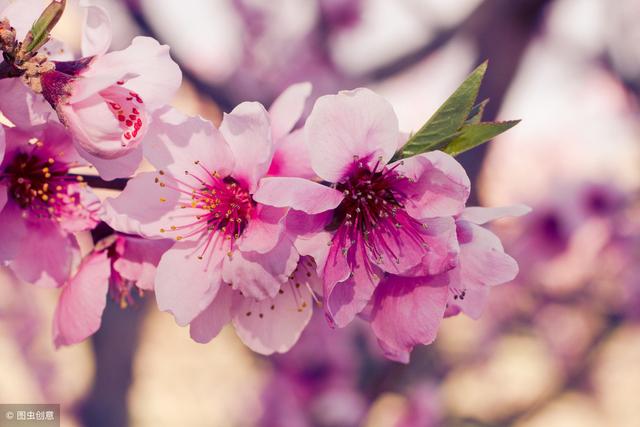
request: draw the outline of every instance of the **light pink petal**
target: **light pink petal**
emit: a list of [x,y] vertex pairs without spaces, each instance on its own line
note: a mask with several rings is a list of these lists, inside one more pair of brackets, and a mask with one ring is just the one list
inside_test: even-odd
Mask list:
[[282,285],[287,281],[288,277],[295,268],[298,261],[298,255],[291,242],[283,238],[269,253],[245,252],[238,250],[234,251],[231,257],[224,258],[222,272],[224,281],[232,284],[233,288],[239,290],[246,296],[261,299],[275,296]]
[[270,167],[268,173],[271,176],[287,176],[311,179],[315,179],[316,175],[311,166],[311,162],[306,144],[304,142],[304,133],[302,129],[298,129],[282,138],[276,142],[276,150]]
[[76,83],[73,95],[73,102],[79,102],[100,91],[114,85],[120,80],[126,80],[125,88],[138,94],[142,99],[146,108],[155,109],[169,103],[180,86],[182,77],[181,72],[177,64],[170,58],[168,46],[159,44],[156,40],[148,37],[136,37],[126,49],[105,54],[96,58],[81,76],[85,77]]
[[408,178],[401,185],[401,191],[405,193],[409,199],[405,205],[406,210],[415,218],[430,218],[442,216],[450,216],[458,214],[463,210],[470,191],[470,181],[463,167],[452,157],[440,151],[434,151],[397,161],[392,166],[397,166],[397,171]]
[[113,264],[113,268],[126,280],[134,282],[138,288],[146,290],[153,290],[155,281],[156,269],[161,257],[174,243],[170,240],[149,240],[131,237],[126,237],[124,250],[122,254]]
[[408,364],[411,351],[416,344],[429,344],[435,340],[446,306],[448,292],[446,275],[432,277],[407,278],[396,276],[390,276],[378,285],[374,298],[374,306],[371,316],[371,326],[387,358],[400,362]]
[[231,175],[252,193],[256,190],[259,179],[263,177],[269,169],[274,151],[268,114],[262,105],[256,102],[245,102],[238,105],[230,114],[225,114],[220,127],[220,131],[228,143],[235,159],[235,165]]
[[291,177],[264,177],[260,182],[258,188],[253,197],[256,202],[278,207],[288,207],[305,212],[309,214],[315,214],[336,208],[340,204],[344,197],[341,192],[329,187],[306,179]]
[[94,333],[100,328],[102,315],[106,305],[106,296],[108,289],[111,270],[110,262],[105,251],[88,255],[80,266],[78,272],[63,288],[54,314],[53,325],[53,340],[56,347],[78,343],[82,341]]
[[18,205],[10,201],[8,201],[0,212],[0,243],[0,261],[7,261],[13,259],[21,248],[24,239],[27,232],[25,220],[22,217],[22,212]]
[[185,169],[202,179],[207,179],[209,172],[216,172],[222,176],[226,176],[233,170],[234,164],[233,154],[218,129],[214,127],[212,123],[200,117],[190,117],[172,108],[168,107],[158,110],[153,116],[153,123],[143,144],[145,157],[154,167],[168,171],[176,176],[183,177]]
[[[455,293],[450,292],[448,299],[448,307],[444,317],[449,317],[463,312],[472,319],[479,319],[483,313],[488,301],[488,299],[490,292],[490,288],[485,286],[479,287],[467,288],[463,299],[459,298],[459,292]],[[454,281],[455,273],[453,276],[450,272],[450,281]]]
[[24,85],[21,79],[14,78],[0,80],[0,93],[4,94],[0,98],[0,112],[15,125],[19,127],[25,128],[33,125],[45,123],[55,112],[43,97],[36,94]]
[[276,141],[288,134],[301,118],[305,107],[305,102],[310,95],[312,90],[312,85],[308,82],[290,85],[273,103],[269,109],[269,113],[271,121],[273,140]]
[[77,149],[81,157],[90,163],[96,170],[102,179],[109,181],[118,178],[123,178],[130,177],[135,173],[143,159],[143,152],[140,146],[122,156],[114,159],[105,159],[95,156],[78,146]]
[[458,222],[458,235],[467,234],[464,244],[461,240],[460,249],[461,282],[462,289],[477,286],[492,286],[502,284],[513,280],[518,272],[517,262],[511,257],[504,253],[502,245],[498,237],[483,227],[467,222]]
[[391,159],[397,147],[398,132],[398,123],[396,115],[388,101],[368,89],[358,89],[351,91],[345,91],[335,95],[322,96],[317,100],[305,126],[306,142],[310,154],[312,166],[317,175],[330,182],[339,182],[349,166],[353,163],[354,157],[369,161],[371,168],[381,158],[380,164],[385,164]]
[[177,226],[188,224],[195,221],[195,216],[201,214],[202,210],[189,208],[179,209],[178,202],[180,193],[166,187],[162,187],[155,182],[159,175],[151,172],[145,172],[138,175],[129,181],[123,191],[115,198],[107,198],[103,203],[103,211],[100,218],[114,229],[123,233],[134,234],[156,239],[173,238],[174,234],[169,235],[161,230],[170,230],[172,225]]
[[295,272],[293,280],[284,285],[275,297],[258,300],[237,294],[234,299],[233,310],[233,323],[237,334],[246,345],[254,351],[265,355],[269,355],[275,352],[283,353],[287,351],[295,344],[311,318],[313,301],[308,286],[309,279],[306,275]]
[[531,212],[531,208],[525,205],[519,204],[521,205],[515,205],[495,208],[475,207],[467,207],[458,218],[480,225],[505,217],[517,217],[525,215]]
[[177,323],[181,326],[187,325],[209,305],[221,286],[220,270],[219,265],[224,252],[220,250],[214,252],[212,256],[208,256],[203,259],[199,259],[200,251],[198,245],[193,242],[176,242],[161,258],[156,272],[155,293],[159,309],[173,314]]
[[284,230],[284,220],[287,210],[265,205],[259,205],[254,209],[258,212],[251,218],[238,243],[238,248],[244,252],[252,251],[260,253],[265,253],[271,251],[278,243]]
[[197,316],[190,324],[190,335],[193,340],[200,343],[207,343],[217,336],[224,326],[231,321],[231,310],[234,292],[229,285],[223,284],[218,291],[215,297],[208,307]]
[[30,224],[20,243],[20,249],[9,265],[19,278],[24,281],[42,287],[60,287],[70,276],[73,259],[79,255],[79,249],[75,237],[67,234],[54,225],[43,221],[42,223]]
[[83,57],[105,54],[111,45],[112,35],[111,20],[108,14],[102,7],[91,4],[87,1],[82,1],[79,5],[85,9],[85,13],[84,24],[82,30],[81,49]]

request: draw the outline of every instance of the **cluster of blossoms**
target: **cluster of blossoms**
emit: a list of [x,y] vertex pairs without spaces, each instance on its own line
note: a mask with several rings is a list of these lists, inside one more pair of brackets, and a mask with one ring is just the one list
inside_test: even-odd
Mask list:
[[[433,342],[443,317],[463,312],[475,318],[481,313],[490,287],[514,279],[519,267],[504,251],[498,238],[482,225],[499,217],[526,213],[523,207],[492,209],[465,207],[471,182],[457,160],[441,151],[432,151],[397,160],[393,158],[409,138],[399,131],[396,115],[388,102],[367,88],[318,97],[305,121],[301,120],[312,88],[307,82],[291,86],[267,109],[257,102],[244,102],[225,115],[219,127],[199,117],[189,117],[166,105],[180,85],[181,73],[167,49],[152,39],[138,36],[126,50],[107,53],[111,37],[109,19],[102,9],[86,4],[81,58],[54,59],[68,50],[49,41],[35,57],[40,65],[35,71],[16,60],[25,56],[25,43],[17,42],[28,32],[16,23],[28,22],[12,4],[1,10],[6,76],[1,82],[15,99],[0,103],[1,112],[16,126],[4,128],[0,149],[0,257],[21,279],[44,286],[63,287],[53,325],[56,346],[80,342],[98,329],[108,293],[123,307],[133,301],[136,290],[154,290],[160,310],[171,312],[180,326],[190,325],[191,336],[198,342],[209,342],[230,322],[243,342],[261,354],[289,351],[310,321],[314,304],[322,308],[330,326],[344,327],[359,316],[368,322],[387,358],[407,363],[413,346]],[[135,175],[119,195],[101,203],[70,169],[92,164],[104,179],[132,176],[143,158],[156,170]],[[76,234],[94,228],[102,220],[117,233],[101,241],[82,260]]]

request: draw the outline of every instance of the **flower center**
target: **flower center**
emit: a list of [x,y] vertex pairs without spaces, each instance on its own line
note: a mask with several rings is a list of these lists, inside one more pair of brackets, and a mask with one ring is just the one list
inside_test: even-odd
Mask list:
[[[353,249],[364,251],[367,255],[366,259],[370,259],[377,264],[382,264],[387,259],[391,259],[396,264],[400,263],[400,249],[403,245],[400,239],[410,239],[420,247],[425,247],[422,224],[410,216],[404,209],[404,203],[407,198],[400,189],[400,184],[407,178],[396,171],[396,166],[389,168],[378,163],[371,170],[366,163],[355,159],[348,178],[336,185],[336,189],[343,192],[344,199],[335,211],[333,219],[327,230],[336,230],[332,243],[340,247],[343,255],[349,256],[350,262],[357,262],[349,255]],[[370,274],[374,274],[370,265],[366,267]]]
[[[188,196],[188,200],[180,202],[180,207],[197,209],[201,211],[191,222],[183,225],[170,225],[169,229],[161,228],[161,232],[175,231],[184,233],[175,236],[176,241],[201,234],[207,236],[205,245],[199,258],[201,258],[212,243],[230,241],[229,255],[233,249],[235,242],[242,234],[250,220],[255,204],[249,192],[230,176],[222,177],[215,172],[208,171],[198,162],[194,162],[207,172],[205,180],[188,171],[184,173],[195,180],[197,184],[191,184],[173,177],[168,176],[161,171],[157,181],[161,187],[168,187]],[[163,180],[164,176],[174,183]]]
[[[69,194],[68,185],[82,181],[82,177],[73,177],[68,175],[69,165],[63,162],[58,161],[53,157],[47,157],[31,152],[21,152],[11,161],[0,175],[0,181],[4,181],[8,187],[8,192],[10,196],[24,212],[32,218],[38,218],[53,219],[61,216],[69,204],[79,204],[79,196],[75,194]],[[30,142],[34,147],[32,151],[36,151],[44,145],[41,141]]]

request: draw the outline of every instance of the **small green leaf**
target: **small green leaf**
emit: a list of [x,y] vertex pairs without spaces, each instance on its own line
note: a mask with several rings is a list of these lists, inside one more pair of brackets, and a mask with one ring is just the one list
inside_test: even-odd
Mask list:
[[489,101],[489,99],[486,99],[481,102],[473,107],[468,116],[464,124],[477,124],[481,122],[482,118],[485,108]]
[[470,74],[467,78],[423,126],[401,149],[399,157],[404,157],[440,148],[448,142],[458,131],[468,118],[478,94],[481,82],[487,69],[487,62],[485,61]]
[[46,43],[49,39],[51,30],[55,27],[62,15],[66,5],[66,0],[53,0],[42,13],[38,19],[32,26],[23,43],[26,47],[24,49],[25,53],[36,51]]
[[460,154],[484,143],[492,139],[498,135],[510,129],[520,122],[520,120],[512,120],[514,121],[496,122],[489,122],[465,125],[461,129],[459,135],[443,148],[443,151],[453,156]]

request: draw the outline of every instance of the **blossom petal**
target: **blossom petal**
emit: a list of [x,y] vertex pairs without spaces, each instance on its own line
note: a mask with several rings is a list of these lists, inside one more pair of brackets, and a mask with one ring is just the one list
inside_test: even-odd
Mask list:
[[260,182],[258,188],[253,197],[256,202],[278,207],[288,207],[311,214],[316,214],[336,208],[345,197],[341,192],[334,189],[306,179],[291,177],[265,177]]
[[[103,203],[103,211],[100,218],[114,229],[124,233],[141,235],[149,238],[162,239],[175,237],[161,230],[169,230],[172,225],[177,226],[190,223],[202,210],[190,208],[180,209],[178,205],[180,198],[180,193],[166,187],[162,187],[156,183],[157,174],[149,172],[144,172],[129,180],[124,190],[115,198],[107,198]],[[194,240],[201,236],[193,236]]]
[[316,175],[312,168],[308,150],[304,138],[304,133],[303,129],[298,129],[275,142],[276,148],[268,174],[272,176],[285,176],[311,179],[315,179]]
[[79,255],[79,249],[75,237],[62,232],[58,226],[44,222],[36,224],[30,224],[20,243],[20,249],[9,265],[18,278],[28,283],[43,287],[59,287],[67,280],[70,275],[74,258]]
[[274,151],[271,135],[271,131],[268,114],[262,105],[256,102],[244,102],[234,108],[230,114],[225,114],[220,127],[220,131],[229,145],[235,159],[235,164],[232,176],[253,193],[257,187],[258,181],[268,172]]
[[81,46],[82,56],[86,57],[105,54],[111,45],[112,37],[111,19],[106,11],[102,7],[91,4],[85,0],[80,3],[81,7],[85,8],[85,14],[82,32]]
[[0,80],[0,92],[3,96],[0,99],[0,112],[15,125],[22,128],[27,128],[34,125],[45,123],[55,112],[42,96],[37,95],[24,84],[21,79],[14,78]]
[[9,201],[0,212],[0,243],[0,261],[7,261],[13,259],[21,248],[27,232],[25,221],[21,216],[22,212],[18,205]]
[[106,296],[108,289],[111,270],[110,263],[106,252],[98,252],[87,256],[80,266],[78,272],[63,288],[54,314],[53,325],[53,338],[54,344],[57,348],[63,345],[71,345],[82,341],[97,331],[100,327],[102,315],[106,305]]
[[269,110],[273,139],[276,141],[288,134],[298,122],[302,115],[304,110],[306,100],[310,96],[312,89],[311,83],[307,82],[290,85],[272,104]]
[[409,198],[405,204],[407,212],[412,216],[420,219],[455,215],[462,212],[470,192],[470,181],[463,167],[452,157],[440,151],[433,151],[398,161],[390,166],[394,167],[408,179],[402,182],[400,190]]
[[260,253],[265,253],[271,251],[278,243],[284,230],[284,220],[287,210],[266,205],[258,205],[256,208],[257,213],[249,222],[247,227],[243,232],[242,236],[238,243],[238,248],[242,251],[254,251]]
[[288,277],[295,268],[298,261],[298,255],[289,239],[281,239],[279,243],[269,252],[263,254],[255,252],[234,251],[231,257],[225,258],[223,262],[223,280],[228,283],[232,283],[234,289],[238,289],[246,296],[261,299],[275,296],[282,285],[287,281]]
[[208,174],[214,171],[225,177],[233,170],[234,164],[233,154],[220,132],[211,122],[199,117],[190,117],[173,108],[167,107],[159,110],[153,114],[153,126],[151,126],[143,144],[145,157],[156,169],[169,171],[175,176],[184,176],[184,172],[188,171],[203,180],[208,179]]
[[259,300],[244,297],[238,294],[234,297],[233,314],[233,323],[237,334],[244,343],[254,351],[265,355],[269,355],[275,352],[283,353],[287,351],[296,343],[304,329],[310,321],[312,313],[312,297],[306,285],[308,279],[305,275],[296,273],[294,279],[300,288],[290,282],[283,286],[281,290],[275,297]]
[[171,312],[180,326],[184,326],[188,324],[205,309],[209,306],[219,289],[221,285],[219,264],[224,252],[220,250],[212,252],[212,256],[202,259],[198,258],[199,252],[197,242],[177,242],[161,257],[156,273],[155,292],[159,310]]
[[330,182],[339,182],[355,158],[370,161],[371,168],[381,157],[380,164],[386,164],[396,151],[398,136],[398,120],[390,103],[370,90],[361,88],[351,91],[345,91],[335,95],[328,95],[318,98],[305,125],[306,142],[310,155],[312,167],[319,177]]
[[371,327],[387,357],[398,362],[408,363],[411,351],[416,344],[430,344],[436,337],[446,306],[448,292],[446,274],[433,277],[425,277],[409,278],[397,276],[390,276],[378,285],[374,298],[374,305],[371,315]]
[[[344,327],[354,319],[368,304],[383,274],[381,270],[366,259],[366,254],[364,249],[358,247],[345,256],[339,249],[336,257],[334,248],[332,245],[324,270],[323,292],[325,300],[325,312],[328,319],[338,327]],[[339,267],[342,262],[346,263],[348,258],[349,262],[347,266],[347,277],[341,281],[334,281],[337,273],[342,272]],[[328,265],[338,267],[328,269]],[[340,261],[341,257],[346,261]]]
[[125,178],[130,177],[135,173],[143,158],[142,148],[138,147],[120,157],[112,159],[106,159],[95,156],[86,151],[81,146],[77,146],[77,150],[82,158],[88,161],[97,171],[102,179],[109,181],[118,178]]
[[190,324],[190,335],[193,340],[200,343],[207,343],[217,336],[224,326],[231,321],[231,310],[234,293],[230,286],[222,285],[213,300],[206,309],[199,314]]
[[[0,213],[8,201],[8,193],[7,195],[8,190],[7,186],[0,184]],[[3,222],[3,226],[4,228],[4,224]]]
[[73,102],[79,102],[100,91],[115,84],[119,80],[126,78],[125,88],[139,94],[147,108],[155,109],[169,103],[177,90],[180,86],[182,78],[181,72],[177,64],[170,58],[168,46],[159,44],[156,40],[148,37],[135,37],[130,46],[123,50],[111,52],[101,56],[96,57],[89,67],[82,73],[83,79],[77,80],[72,98]]
[[170,240],[148,240],[140,238],[126,237],[124,252],[113,264],[114,270],[118,272],[124,279],[135,283],[138,288],[146,290],[153,290],[155,281],[156,269],[161,257],[174,243]]

